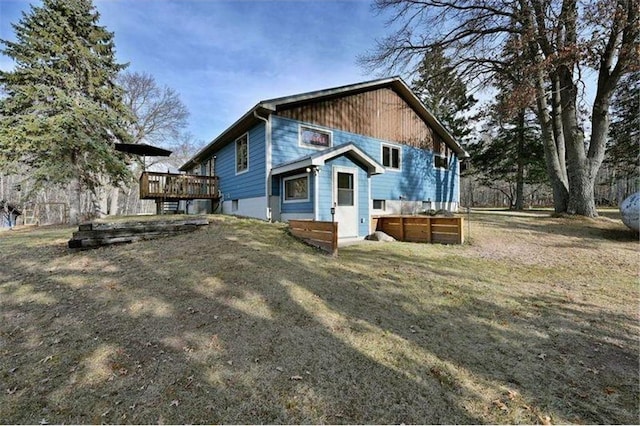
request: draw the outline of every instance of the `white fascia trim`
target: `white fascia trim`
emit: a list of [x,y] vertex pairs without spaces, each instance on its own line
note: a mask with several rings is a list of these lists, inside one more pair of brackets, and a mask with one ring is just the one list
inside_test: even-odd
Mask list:
[[349,143],[338,147],[331,148],[317,154],[305,157],[297,161],[277,167],[272,170],[272,174],[275,175],[297,170],[302,168],[314,166],[323,166],[327,160],[349,153],[359,161],[366,165],[368,170],[368,175],[381,174],[385,172],[385,168],[352,143]]
[[272,169],[272,175],[277,175],[289,172],[298,170],[302,168],[309,167],[313,165],[322,165],[325,163],[323,162],[315,164],[310,157],[307,157],[303,159],[292,163],[286,164]]
[[[313,149],[322,151],[323,150],[329,149],[333,147],[333,131],[323,128],[315,126],[300,123],[298,130],[298,146],[304,148]],[[313,131],[317,131],[321,133],[325,133],[329,135],[329,146],[324,146],[308,144],[302,142],[302,137],[303,129],[308,129]]]
[[381,161],[385,160],[384,159],[384,147],[392,148],[393,149],[397,149],[399,152],[398,158],[399,162],[399,167],[395,168],[390,166],[389,167],[383,166],[386,171],[397,172],[401,172],[403,164],[403,150],[401,145],[399,145],[387,142],[382,142],[380,148]]

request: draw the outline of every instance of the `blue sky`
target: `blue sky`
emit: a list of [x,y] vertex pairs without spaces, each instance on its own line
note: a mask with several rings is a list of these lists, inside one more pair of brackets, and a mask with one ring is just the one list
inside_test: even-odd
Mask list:
[[[374,47],[376,38],[382,38],[388,31],[385,18],[372,12],[370,0],[265,0],[261,1],[185,0],[93,0],[101,16],[100,24],[115,33],[118,62],[130,62],[129,70],[150,73],[160,85],[167,85],[177,90],[190,112],[188,131],[199,141],[208,142],[261,100],[368,80],[378,77],[367,73],[355,63],[357,56]],[[0,38],[13,40],[14,36],[11,24],[19,21],[22,11],[29,11],[29,3],[40,4],[38,0],[0,0]],[[10,59],[0,55],[0,69],[7,70],[13,68]]]

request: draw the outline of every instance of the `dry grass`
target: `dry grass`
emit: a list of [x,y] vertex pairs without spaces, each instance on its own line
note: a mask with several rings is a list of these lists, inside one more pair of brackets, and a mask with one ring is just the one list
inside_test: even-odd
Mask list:
[[582,220],[483,213],[472,216],[470,245],[451,246],[392,243],[354,245],[340,250],[339,258],[330,258],[290,238],[283,226],[217,215],[209,227],[188,235],[76,253],[65,248],[71,228],[33,228],[0,233],[0,423],[424,423],[638,423],[639,410],[638,240],[615,219]]

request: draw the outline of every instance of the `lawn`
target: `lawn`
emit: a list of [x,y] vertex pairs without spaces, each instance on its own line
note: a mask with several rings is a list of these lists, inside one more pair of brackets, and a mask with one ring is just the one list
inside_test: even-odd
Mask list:
[[72,228],[27,228],[0,232],[0,423],[540,423],[639,423],[639,247],[637,239],[611,212],[601,219],[550,218],[547,213],[524,215],[486,212],[471,214],[469,242],[463,246],[398,243],[369,243],[344,247],[334,259],[292,239],[283,225],[212,215],[212,224],[193,233],[164,239],[84,251],[66,249]]

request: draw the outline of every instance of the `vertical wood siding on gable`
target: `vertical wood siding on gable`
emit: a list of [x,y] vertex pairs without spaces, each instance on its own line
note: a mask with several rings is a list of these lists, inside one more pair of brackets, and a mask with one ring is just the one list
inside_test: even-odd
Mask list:
[[285,109],[277,112],[279,116],[330,128],[334,128],[379,139],[401,143],[411,146],[433,150],[435,141],[442,141],[429,125],[422,120],[418,115],[399,95],[389,88],[382,88],[377,90]]

